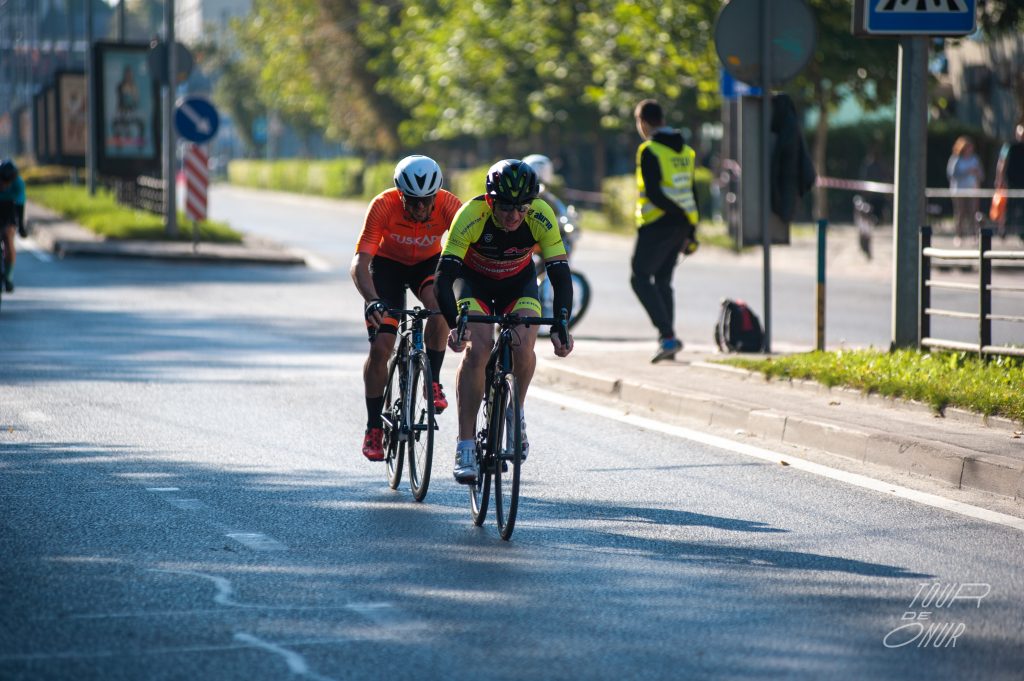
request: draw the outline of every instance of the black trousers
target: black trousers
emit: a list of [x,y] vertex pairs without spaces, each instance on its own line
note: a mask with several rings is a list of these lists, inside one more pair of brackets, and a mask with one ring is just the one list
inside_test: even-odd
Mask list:
[[663,218],[639,228],[631,265],[631,285],[633,289],[659,334],[659,339],[674,337],[674,293],[672,287],[672,279],[682,245],[687,232],[687,227]]

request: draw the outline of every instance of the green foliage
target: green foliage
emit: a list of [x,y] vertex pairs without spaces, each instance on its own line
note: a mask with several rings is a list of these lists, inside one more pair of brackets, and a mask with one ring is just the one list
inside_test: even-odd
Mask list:
[[[100,235],[113,239],[166,240],[167,236],[162,216],[125,207],[117,203],[112,193],[105,190],[98,190],[95,196],[89,196],[88,191],[84,186],[60,185],[46,185],[32,188],[31,199],[61,214]],[[201,221],[199,225],[201,239],[221,243],[240,243],[243,236],[224,223],[213,221]],[[178,240],[192,240],[191,223],[179,212],[178,221]]]
[[394,187],[394,173],[397,161],[385,161],[369,165],[365,168],[362,175],[363,197],[367,199],[371,199],[383,191]]
[[24,164],[19,164],[19,173],[27,186],[35,186],[47,184],[61,184],[70,183],[72,178],[72,169],[67,167],[50,165],[42,166],[35,166]]
[[904,350],[888,353],[875,350],[844,350],[835,352],[815,352],[764,359],[728,359],[724,363],[764,373],[768,377],[782,379],[811,379],[828,386],[846,386],[872,393],[924,402],[940,413],[947,407],[957,407],[988,415],[995,415],[1024,422],[1024,359],[1002,357],[986,362],[968,353],[923,353],[913,350]]
[[233,160],[228,165],[228,180],[233,184],[277,191],[285,191],[339,198],[355,197],[362,195],[364,162],[354,157],[322,161],[297,159],[272,161],[246,160]]
[[486,189],[485,185],[486,177],[490,164],[488,164],[449,173],[451,192],[464,202],[484,193]]

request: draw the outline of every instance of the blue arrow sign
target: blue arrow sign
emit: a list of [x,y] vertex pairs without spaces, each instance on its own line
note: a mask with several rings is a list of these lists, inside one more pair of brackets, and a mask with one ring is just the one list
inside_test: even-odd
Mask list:
[[976,0],[864,0],[864,26],[867,34],[920,35],[966,35],[974,32],[976,28]]
[[180,136],[194,143],[201,144],[210,140],[216,133],[219,127],[219,116],[217,110],[210,101],[203,97],[193,95],[180,99],[176,108],[174,119],[176,129]]

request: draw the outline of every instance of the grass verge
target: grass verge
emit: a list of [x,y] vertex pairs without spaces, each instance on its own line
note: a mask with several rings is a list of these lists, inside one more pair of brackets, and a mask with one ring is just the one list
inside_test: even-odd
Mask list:
[[[49,208],[78,223],[96,233],[111,239],[168,240],[162,216],[130,208],[117,203],[112,193],[103,189],[97,189],[95,196],[89,196],[87,187],[74,185],[38,185],[28,187],[28,198]],[[226,243],[240,243],[243,236],[225,223],[213,221],[201,221],[198,226],[200,239],[207,242]],[[192,223],[179,211],[177,240],[192,241]]]
[[913,350],[903,350],[890,353],[871,349],[806,353],[762,359],[746,358],[730,358],[722,363],[764,373],[768,378],[791,379],[811,379],[828,386],[846,386],[870,393],[915,400],[926,403],[940,413],[947,407],[958,407],[982,414],[1000,416],[1024,423],[1024,358],[998,357],[985,362],[973,354],[944,352],[924,353]]

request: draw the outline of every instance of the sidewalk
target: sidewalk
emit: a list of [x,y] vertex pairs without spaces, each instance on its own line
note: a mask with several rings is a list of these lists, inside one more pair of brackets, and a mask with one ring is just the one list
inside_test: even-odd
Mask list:
[[81,256],[144,258],[193,262],[212,262],[246,264],[303,266],[307,263],[303,257],[278,244],[262,239],[246,236],[241,244],[231,244],[200,242],[197,246],[187,241],[109,240],[64,218],[40,205],[29,202],[26,206],[26,221],[31,225],[31,236],[42,248],[60,257]]
[[957,489],[977,490],[1024,502],[1024,425],[1004,419],[987,417],[956,409],[948,409],[944,417],[935,415],[927,405],[863,394],[844,388],[828,388],[809,381],[766,381],[762,375],[711,362],[726,357],[710,347],[683,350],[676,360],[650,364],[650,343],[580,342],[571,357],[561,360],[539,352],[536,384],[582,391],[634,413],[675,418],[693,426],[714,429],[718,434],[748,442],[754,437],[768,447],[788,446],[789,451],[809,450],[852,463],[854,469],[878,464],[898,473],[927,478]]

